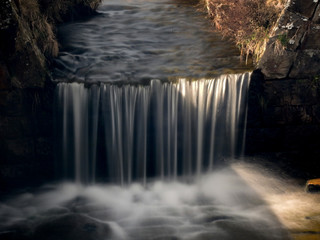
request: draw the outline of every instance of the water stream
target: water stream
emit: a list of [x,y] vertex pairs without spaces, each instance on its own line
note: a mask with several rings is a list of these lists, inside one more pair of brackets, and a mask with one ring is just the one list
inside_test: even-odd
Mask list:
[[154,78],[164,81],[171,80],[175,81],[179,78],[196,79],[217,77],[223,74],[237,73],[248,71],[252,67],[240,61],[239,51],[233,44],[222,38],[220,34],[215,31],[202,8],[192,3],[194,1],[172,0],[109,0],[104,2],[98,10],[100,14],[89,20],[65,25],[59,29],[62,50],[58,59],[55,74],[56,80],[78,82],[84,81],[88,83],[97,82],[130,83],[147,83]]
[[59,108],[57,112],[57,129],[60,130],[58,149],[62,149],[58,157],[62,160],[60,170],[64,171],[65,177],[71,177],[79,183],[91,183],[100,178],[123,185],[138,180],[145,184],[148,177],[157,177],[163,180],[176,180],[179,176],[189,178],[195,175],[199,176],[204,172],[212,171],[217,163],[240,154],[243,147],[243,143],[246,109],[246,98],[250,74],[224,75],[215,79],[206,79],[190,82],[181,78],[178,83],[162,83],[158,80],[152,80],[148,86],[117,85],[104,83],[86,88],[84,84],[74,83],[60,83],[57,88],[57,100]]
[[216,239],[220,240],[249,239],[290,239],[282,222],[259,189],[253,187],[250,178],[258,179],[259,171],[246,170],[246,165],[229,163],[242,154],[245,132],[248,88],[250,80],[250,67],[241,62],[238,50],[213,29],[201,8],[191,1],[147,0],[107,0],[98,9],[99,14],[89,19],[61,26],[59,32],[62,45],[62,50],[57,60],[54,75],[57,86],[55,92],[55,113],[56,163],[59,182],[15,196],[9,197],[0,204],[0,238],[11,239],[72,240],[76,239],[155,240],[195,240]]

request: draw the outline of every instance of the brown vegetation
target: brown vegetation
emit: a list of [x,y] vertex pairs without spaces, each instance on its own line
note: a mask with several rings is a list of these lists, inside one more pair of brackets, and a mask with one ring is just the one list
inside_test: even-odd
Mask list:
[[253,55],[255,62],[259,59],[263,53],[266,43],[271,31],[277,20],[283,8],[284,8],[285,0],[236,0],[232,1],[228,0],[203,0],[216,28],[222,32],[223,36],[227,37],[234,41],[241,51],[241,53],[247,59],[249,55]]
[[[41,51],[48,57],[56,57],[58,54],[58,43],[55,37],[55,24],[61,22],[75,18],[74,14],[80,14],[87,15],[92,13],[98,6],[101,0],[62,0],[58,1],[54,0],[29,0],[25,1],[20,0],[16,0],[17,15],[21,15],[22,21],[29,24],[30,32],[33,33],[33,37]],[[78,9],[71,9],[76,8]]]
[[27,1],[20,1],[20,5],[17,5],[18,10],[16,14],[21,16],[21,18],[17,18],[20,22],[19,26],[23,26],[25,24],[29,24],[28,28],[24,27],[21,28],[28,29],[28,32],[32,34],[32,38],[36,41],[36,44],[39,48],[41,52],[45,54],[46,57],[56,57],[58,54],[58,44],[54,32],[52,24],[48,23],[47,16],[40,12],[40,7],[37,0],[29,0]]
[[93,14],[101,0],[6,0],[0,2],[0,89],[22,88],[35,87],[43,87],[46,79],[50,79],[50,72],[48,71],[52,59],[58,55],[58,42],[55,35],[56,31],[56,25],[65,21],[79,19]]

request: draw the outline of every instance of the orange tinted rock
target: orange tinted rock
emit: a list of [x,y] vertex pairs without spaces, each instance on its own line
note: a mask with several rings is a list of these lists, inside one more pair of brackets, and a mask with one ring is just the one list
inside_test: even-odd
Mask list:
[[309,192],[320,192],[320,178],[316,179],[312,179],[307,181],[306,186],[306,191]]

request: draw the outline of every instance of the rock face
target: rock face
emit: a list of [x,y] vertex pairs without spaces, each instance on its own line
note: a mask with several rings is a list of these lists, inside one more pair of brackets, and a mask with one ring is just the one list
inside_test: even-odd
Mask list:
[[297,170],[301,173],[293,173],[298,177],[306,177],[304,178],[317,177],[320,173],[320,167],[318,163],[318,157],[320,154],[320,85],[318,78],[310,79],[292,79],[288,78],[280,80],[274,80],[264,79],[264,75],[257,71],[253,75],[250,83],[248,117],[246,143],[246,153],[250,155],[264,155],[274,161],[278,162],[282,161],[286,167],[291,168],[287,170],[292,173]]
[[246,150],[248,154],[261,154],[273,160],[280,161],[298,177],[318,177],[320,173],[320,167],[318,163],[318,157],[320,153],[320,69],[320,3],[315,0],[289,0],[267,44],[265,52],[258,65],[259,70],[253,74],[250,88],[248,117]]
[[309,78],[309,76],[313,76],[320,75],[320,5],[318,1],[312,0],[289,0],[278,22],[276,27],[273,31],[272,35],[267,44],[265,52],[260,61],[258,66],[267,79],[298,78]]
[[54,169],[52,143],[53,132],[52,127],[53,115],[52,117],[53,88],[50,79],[50,63],[52,58],[58,54],[58,43],[55,36],[55,27],[58,23],[93,14],[100,0],[27,0],[2,0],[0,4],[0,192],[18,184],[25,186],[31,183],[41,183],[41,180],[46,180],[52,178]]

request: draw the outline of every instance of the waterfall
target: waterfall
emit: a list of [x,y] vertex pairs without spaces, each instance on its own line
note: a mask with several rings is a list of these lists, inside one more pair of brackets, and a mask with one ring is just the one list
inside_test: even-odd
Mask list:
[[251,73],[243,74],[223,75],[215,79],[203,79],[192,81],[181,79],[177,82],[162,82],[158,80],[153,80],[147,85],[118,85],[110,83],[101,83],[88,86],[81,83],[58,83],[56,93],[57,102],[56,117],[57,152],[63,176],[74,179],[77,183],[92,183],[96,181],[107,181],[122,184],[127,184],[137,180],[145,184],[148,178],[156,177],[162,179],[173,180],[181,176],[187,178],[199,175],[204,172],[213,170],[215,165],[226,158],[231,158],[240,154],[242,149],[246,115],[246,103],[248,87]]

